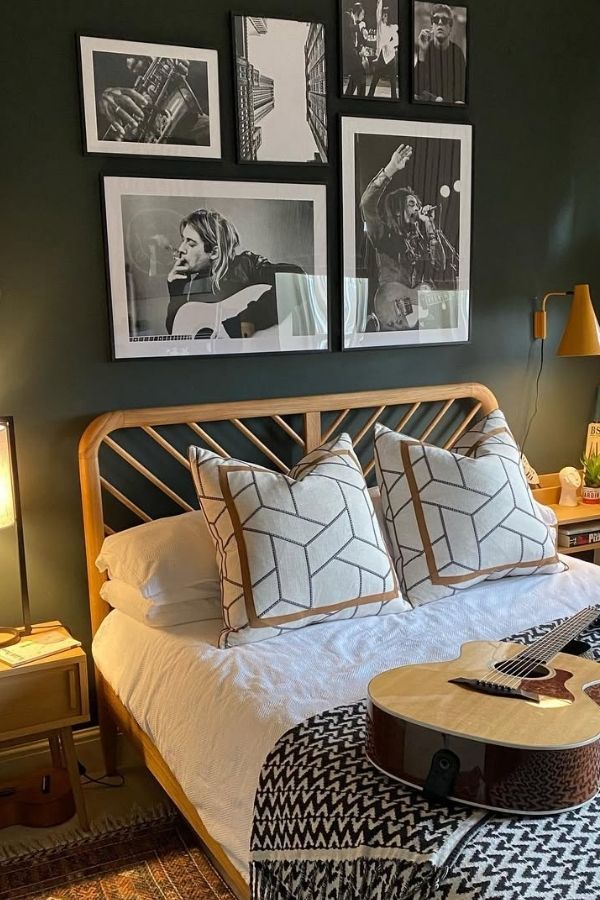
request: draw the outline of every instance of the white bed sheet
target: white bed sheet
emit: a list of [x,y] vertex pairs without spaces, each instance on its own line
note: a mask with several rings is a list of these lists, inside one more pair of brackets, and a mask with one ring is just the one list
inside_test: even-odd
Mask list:
[[322,710],[364,698],[369,680],[380,671],[405,663],[455,658],[463,641],[481,638],[496,639],[600,602],[600,568],[576,559],[565,557],[570,569],[562,574],[507,578],[484,583],[450,598],[399,614],[311,626],[262,642],[224,650],[215,648],[221,622],[212,620],[163,629],[150,628],[115,610],[103,622],[93,641],[94,660],[121,700],[156,745],[208,829],[246,879],[254,795],[263,760],[281,735],[289,728]]

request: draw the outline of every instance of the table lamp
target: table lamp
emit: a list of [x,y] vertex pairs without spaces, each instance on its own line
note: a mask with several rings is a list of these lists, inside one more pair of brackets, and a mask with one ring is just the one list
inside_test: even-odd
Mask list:
[[23,619],[23,627],[17,628],[0,626],[0,647],[6,647],[19,642],[22,636],[31,634],[32,629],[29,602],[20,501],[13,418],[0,416],[0,529],[14,526],[16,531],[19,565],[21,602]]

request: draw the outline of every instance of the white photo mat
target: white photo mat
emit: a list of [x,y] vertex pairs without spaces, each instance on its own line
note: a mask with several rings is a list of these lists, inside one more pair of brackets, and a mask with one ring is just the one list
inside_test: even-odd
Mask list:
[[[472,130],[470,125],[342,116],[341,122],[343,263],[344,304],[343,327],[343,349],[378,347],[411,346],[465,342],[469,340],[470,318],[471,193],[472,155]],[[370,291],[369,279],[357,273],[357,181],[356,138],[361,135],[397,139],[397,146],[425,139],[456,141],[460,142],[460,175],[453,185],[444,186],[444,193],[454,191],[460,196],[459,219],[459,238],[456,249],[460,262],[456,286],[453,291],[434,290],[419,294],[419,306],[431,303],[444,303],[444,294],[450,293],[455,310],[455,321],[452,327],[428,328],[412,330],[363,331]],[[426,197],[423,202],[440,202],[438,197],[432,198]]]
[[[326,186],[319,184],[266,183],[246,181],[136,178],[106,176],[103,180],[105,219],[114,358],[133,358],[199,356],[322,350],[329,350],[327,255]],[[125,232],[123,204],[134,202],[137,197],[147,204],[149,215],[168,213],[171,244],[179,241],[178,224],[180,214],[204,205],[228,215],[230,209],[243,208],[247,220],[242,242],[257,254],[270,255],[263,249],[270,235],[259,225],[252,229],[252,201],[260,202],[264,214],[265,203],[281,201],[291,207],[294,203],[309,204],[311,209],[310,235],[305,231],[307,245],[311,247],[311,257],[303,268],[307,275],[276,275],[276,286],[281,285],[286,313],[291,305],[307,307],[277,326],[256,332],[251,338],[232,337],[201,339],[191,337],[179,339],[156,328],[145,334],[132,334],[131,324],[132,306],[132,235]],[[291,221],[285,232],[275,224],[273,228],[278,244],[296,248],[302,235]],[[153,300],[160,305],[160,314],[164,320],[169,298],[165,277],[158,283],[159,295],[153,294]],[[138,237],[134,235],[134,247],[139,246]],[[302,332],[303,324],[308,321],[311,325]],[[145,256],[141,264],[148,265]],[[178,207],[176,213],[169,206]]]
[[[221,138],[218,55],[216,50],[101,38],[80,36],[80,56],[85,142],[85,149],[90,153],[127,154],[163,157],[164,156],[221,159]],[[208,145],[181,144],[169,142],[158,143],[108,140],[102,139],[98,133],[97,101],[94,68],[94,53],[119,54],[128,57],[172,58],[190,63],[197,61],[207,65],[207,88],[210,138]]]

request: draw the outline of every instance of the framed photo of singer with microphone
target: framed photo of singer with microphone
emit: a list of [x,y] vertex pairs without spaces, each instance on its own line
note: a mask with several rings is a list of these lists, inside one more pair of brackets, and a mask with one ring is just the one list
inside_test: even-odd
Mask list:
[[214,50],[79,36],[81,86],[85,150],[89,153],[122,154],[164,157],[221,158],[221,148],[218,75],[218,53]]
[[470,334],[471,160],[471,125],[359,117],[341,117],[344,312],[343,349],[358,349],[372,347],[413,346],[467,342]]

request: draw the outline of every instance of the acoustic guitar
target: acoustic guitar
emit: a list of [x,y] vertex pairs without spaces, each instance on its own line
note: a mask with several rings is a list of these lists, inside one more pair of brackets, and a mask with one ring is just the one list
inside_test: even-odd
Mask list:
[[65,821],[75,815],[75,805],[67,771],[62,768],[47,768],[25,775],[0,784],[0,828],[18,824],[30,827],[52,827]]
[[588,607],[559,625],[532,645],[487,641],[464,643],[457,660],[404,666],[379,674],[369,683],[367,754],[374,765],[394,778],[422,790],[432,799],[450,799],[498,811],[537,814],[556,812],[585,804],[600,789],[600,663],[561,651],[600,615],[597,607]]
[[207,301],[189,301],[183,304],[176,313],[173,323],[172,334],[183,339],[193,339],[197,336],[210,339],[230,337],[223,326],[224,322],[244,311],[250,302],[256,301],[266,292],[270,290],[272,286],[268,284],[255,284],[242,289],[223,300],[211,302]]

